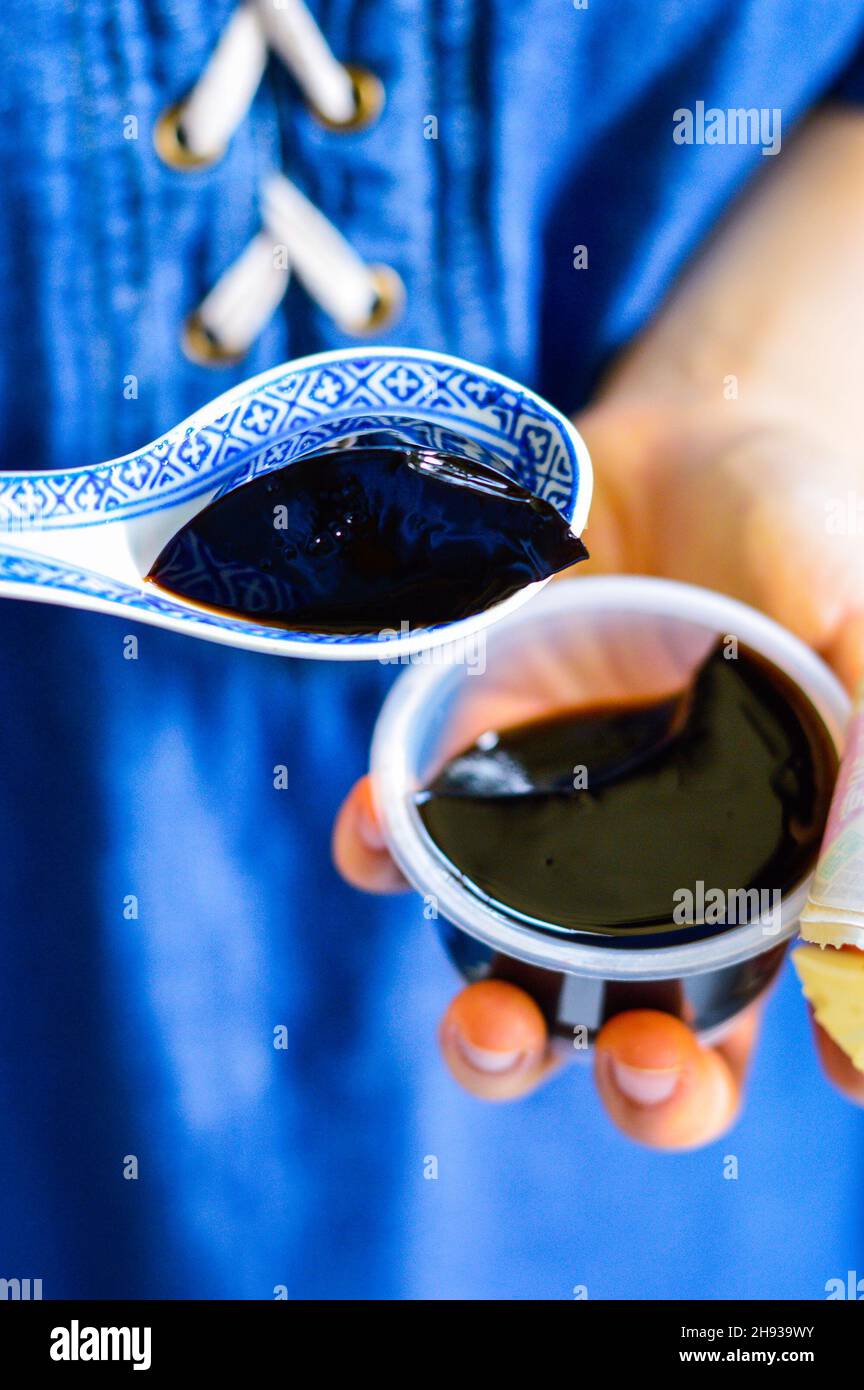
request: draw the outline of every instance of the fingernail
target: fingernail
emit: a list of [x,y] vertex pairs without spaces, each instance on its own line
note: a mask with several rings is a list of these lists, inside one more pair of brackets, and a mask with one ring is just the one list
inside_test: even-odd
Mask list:
[[387,847],[384,837],[376,819],[363,803],[359,802],[357,806],[356,817],[356,826],[358,834],[366,848],[374,852],[381,852]]
[[620,1090],[631,1102],[647,1107],[658,1105],[670,1098],[678,1085],[681,1073],[677,1068],[658,1070],[635,1068],[612,1057],[612,1072],[615,1082]]
[[498,1051],[478,1047],[468,1042],[458,1031],[452,1034],[454,1044],[462,1057],[471,1067],[483,1073],[494,1074],[502,1073],[513,1069],[525,1055],[524,1050]]

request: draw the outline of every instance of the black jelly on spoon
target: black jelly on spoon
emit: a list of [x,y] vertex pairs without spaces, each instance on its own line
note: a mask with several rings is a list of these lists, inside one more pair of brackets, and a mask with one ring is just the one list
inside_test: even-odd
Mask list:
[[261,624],[330,635],[425,629],[479,614],[523,588],[587,557],[587,550],[557,510],[499,470],[493,457],[467,441],[464,455],[451,435],[444,451],[423,438],[422,427],[409,433],[394,429],[370,431],[247,481],[210,503],[167,542],[146,578],[176,597]]

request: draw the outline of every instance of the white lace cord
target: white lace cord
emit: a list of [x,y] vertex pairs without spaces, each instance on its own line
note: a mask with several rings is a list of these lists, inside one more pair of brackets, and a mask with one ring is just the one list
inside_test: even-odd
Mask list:
[[[272,175],[261,190],[264,226],[185,322],[183,348],[193,361],[215,365],[241,359],[284,295],[293,268],[309,292],[347,334],[362,335],[380,327],[397,315],[405,295],[401,280],[388,266],[367,266],[340,233],[283,175]],[[155,126],[156,150],[173,168],[200,168],[218,159],[250,107],[267,62],[269,43],[290,69],[319,121],[338,130],[358,129],[374,120],[383,105],[383,88],[374,74],[336,60],[303,0],[241,0],[201,76],[186,98],[168,109]]]
[[347,334],[362,335],[394,316],[401,304],[403,290],[398,275],[387,267],[368,266],[330,221],[282,174],[273,174],[263,183],[261,199],[263,221],[275,241],[285,247],[292,267],[308,292]]
[[404,298],[404,288],[398,274],[387,266],[368,266],[340,233],[284,175],[274,173],[262,185],[261,202],[265,228],[255,236],[185,323],[183,343],[187,356],[199,363],[213,366],[236,362],[245,354],[282,299],[293,269],[309,293],[345,332],[358,337],[381,328],[397,316]]
[[358,130],[376,119],[383,105],[384,91],[379,79],[365,69],[337,61],[303,0],[242,0],[230,19],[199,80],[183,101],[171,105],[160,117],[154,130],[155,147],[164,161],[177,169],[201,168],[218,160],[250,107],[266,67],[269,43],[293,74],[316,118],[334,130]]
[[184,349],[191,359],[204,365],[217,365],[236,361],[243,357],[275,310],[286,292],[290,278],[290,267],[284,263],[284,253],[267,231],[261,231],[249,243],[186,322],[183,341]]
[[248,112],[266,67],[268,50],[254,0],[244,0],[233,13],[199,80],[183,101],[168,108],[157,123],[155,138],[157,150],[167,163],[180,168],[200,167],[220,159],[231,137]]
[[357,105],[351,72],[335,58],[303,0],[255,0],[258,14],[269,44],[289,69],[315,112],[336,127],[348,125],[354,119]]

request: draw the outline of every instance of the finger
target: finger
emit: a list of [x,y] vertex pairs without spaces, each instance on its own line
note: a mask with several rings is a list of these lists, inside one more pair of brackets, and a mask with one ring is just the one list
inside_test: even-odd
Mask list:
[[816,1021],[810,1009],[810,1016],[818,1055],[828,1079],[849,1099],[859,1105],[864,1106],[864,1074],[856,1069],[848,1055],[835,1043]]
[[373,803],[370,779],[367,775],[357,782],[339,810],[334,826],[332,841],[332,853],[335,866],[340,873],[352,886],[374,893],[391,893],[405,890],[408,886],[388,852]]
[[498,1101],[514,1099],[528,1094],[557,1067],[559,1061],[549,1052],[546,1022],[538,1006],[528,994],[512,984],[497,980],[489,980],[466,986],[452,1001],[442,1021],[440,1032],[440,1043],[445,1061],[454,1078],[470,1093],[482,1099]]
[[669,1015],[647,1009],[619,1014],[604,1026],[598,1037],[595,1052],[595,1078],[601,1098],[613,1122],[630,1138],[652,1148],[674,1150],[700,1147],[719,1137],[733,1123],[740,1105],[742,1080],[758,1028],[758,1010],[749,1010],[736,1023],[719,1047],[704,1048],[683,1022]]
[[[697,538],[701,560],[708,565],[712,583],[757,606],[818,650],[837,645],[837,658],[848,668],[861,662],[861,624],[857,621],[847,634],[848,616],[861,611],[864,588],[864,550],[853,528],[828,526],[838,498],[856,488],[857,462],[841,456],[820,437],[810,437],[799,429],[773,425],[747,433],[723,456],[723,468],[715,473],[715,486],[729,491],[725,509],[725,529],[714,522],[723,502],[704,509],[703,526],[710,535]],[[721,570],[717,547],[727,554],[728,575]]]

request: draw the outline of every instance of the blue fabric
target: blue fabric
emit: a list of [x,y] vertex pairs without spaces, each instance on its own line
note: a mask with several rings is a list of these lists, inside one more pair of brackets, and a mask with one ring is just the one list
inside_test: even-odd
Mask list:
[[[435,1024],[457,982],[415,900],[368,899],[342,885],[329,864],[329,828],[340,798],[365,765],[370,730],[390,675],[383,669],[278,662],[141,628],[139,660],[123,660],[124,621],[8,602],[0,606],[0,928],[0,1277],[43,1278],[45,1296],[266,1297],[282,1284],[293,1298],[565,1298],[584,1283],[593,1297],[823,1297],[825,1280],[864,1268],[863,1120],[819,1079],[797,990],[788,973],[771,1007],[743,1121],[730,1137],[698,1154],[664,1157],[632,1149],[603,1118],[586,1073],[574,1068],[519,1108],[486,1108],[456,1090],[434,1051]],[[157,161],[148,135],[158,111],[192,84],[231,9],[231,0],[8,0],[0,12],[0,423],[3,467],[62,467],[117,455],[148,441],[235,380],[295,355],[348,342],[296,287],[242,366],[218,376],[186,363],[178,348],[178,324],[256,228],[255,184],[269,166],[284,166],[369,259],[395,264],[408,286],[407,311],[388,341],[450,350],[527,380],[569,410],[586,400],[602,366],[655,309],[686,259],[746,181],[772,163],[754,146],[674,146],[670,114],[685,105],[781,107],[784,133],[841,79],[844,95],[862,89],[855,56],[864,28],[858,0],[688,0],[591,2],[586,11],[546,0],[321,0],[312,7],[335,50],[380,72],[389,96],[381,124],[362,135],[334,136],[314,124],[276,64],[222,164],[196,176],[170,172]],[[571,269],[575,244],[589,247],[589,271]],[[739,1180],[723,1180],[724,1155],[738,1155]],[[289,766],[289,790],[274,789],[272,768]],[[139,920],[123,919],[126,895],[138,895]],[[123,1179],[125,1156],[138,1156],[138,1181]],[[424,1180],[425,1156],[438,1156],[438,1181]],[[438,140],[423,139],[425,116],[438,116]],[[126,375],[139,378],[138,400],[123,399]],[[125,116],[138,116],[139,139],[124,139]],[[271,1045],[280,1024],[288,1029],[287,1050]]]

